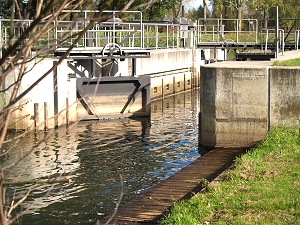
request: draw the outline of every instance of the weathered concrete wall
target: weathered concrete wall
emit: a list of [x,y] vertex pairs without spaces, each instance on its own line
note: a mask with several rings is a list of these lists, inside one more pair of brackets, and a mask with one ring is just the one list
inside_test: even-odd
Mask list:
[[136,75],[140,75],[157,73],[161,73],[165,71],[169,71],[187,68],[191,68],[193,65],[193,53],[192,49],[163,49],[161,50],[155,50],[151,51],[150,56],[150,58],[143,58],[137,59],[137,62]]
[[281,126],[285,125],[290,126],[299,125],[298,119],[300,119],[300,67],[274,67],[270,69],[270,127]]
[[[81,103],[77,102],[76,89],[76,78],[69,78],[68,74],[74,74],[74,71],[67,66],[67,60],[57,67],[57,72],[52,72],[27,94],[18,104],[21,110],[17,110],[13,113],[11,122],[10,129],[32,129],[37,122],[38,129],[47,129],[62,125],[77,120],[79,117],[88,115],[87,109],[81,107]],[[152,50],[150,58],[136,58],[136,76],[141,77],[146,76],[151,78],[150,95],[146,98],[156,99],[182,92],[199,86],[200,80],[200,66],[205,64],[205,60],[210,59],[210,51],[198,49],[167,49],[163,50]],[[138,115],[149,111],[149,105],[143,104],[146,101],[144,97],[137,95],[132,98],[132,92],[120,93],[122,87],[117,94],[111,89],[104,96],[90,97],[95,104],[100,118],[105,115],[105,119],[113,114],[126,116],[129,115]],[[45,59],[35,65],[32,63],[28,63],[28,73],[23,79],[19,94],[25,90],[53,66],[54,59]],[[118,67],[120,73],[112,74],[120,77],[132,76],[133,67],[131,59],[125,59],[124,61],[120,61]],[[79,64],[84,71],[80,76],[88,76],[94,73],[91,60],[81,60]],[[7,87],[17,79],[18,70],[17,69],[7,78],[5,86]],[[11,90],[8,90],[2,98],[3,106],[9,101]],[[100,67],[97,63],[95,76],[100,72]],[[127,99],[134,99],[134,104]],[[58,117],[53,116],[59,113]],[[73,66],[77,67],[76,62]],[[102,78],[106,77],[102,74]],[[97,102],[101,103],[99,106]],[[35,112],[35,106],[37,107]]]
[[[186,69],[190,70],[192,78],[191,82],[192,86],[190,87],[198,87],[200,79],[200,65],[203,65],[205,61],[204,59],[201,59],[201,51],[203,50],[197,49],[163,49],[159,50],[155,50],[151,51],[151,58],[143,58],[137,59],[136,66],[136,75],[138,76],[147,74],[153,77],[157,74],[170,73],[171,71],[182,70],[186,70]],[[176,76],[184,76],[185,72],[181,73],[175,72]],[[175,79],[180,81],[180,78]]]
[[222,63],[208,65],[204,66],[201,71],[201,84],[200,89],[201,95],[201,139],[202,145],[207,146],[227,147],[246,146],[254,142],[261,140],[265,135],[267,131],[268,101],[268,79],[267,68],[264,67],[258,68],[245,65],[242,68],[238,66],[234,67],[222,66]]
[[206,148],[215,147],[243,147],[250,146],[264,138],[270,127],[280,126],[285,125],[289,126],[294,125],[300,115],[300,68],[272,67],[269,62],[223,62],[204,66],[201,68],[200,97],[200,112],[199,139],[200,147]]
[[204,50],[198,49],[163,49],[159,50],[155,50],[151,51],[151,58],[145,58],[137,59],[136,66],[136,75],[139,76],[147,75],[151,76],[151,99],[155,99],[181,92],[188,90],[195,87],[199,87],[200,81],[200,66],[205,64],[205,60],[203,56],[209,57],[209,51],[205,51],[205,55],[203,53]]
[[[38,123],[38,129],[52,128],[58,126],[66,124],[67,120],[70,122],[76,121],[77,117],[76,110],[76,80],[68,77],[68,75],[71,71],[64,61],[57,69],[57,78],[56,80],[53,71],[41,81],[15,105],[16,110],[12,114],[9,129],[19,129],[26,130],[34,128],[34,120],[35,116],[34,109],[35,103],[37,107],[38,116],[36,120]],[[37,63],[33,62],[27,63],[27,69],[28,73],[23,77],[21,86],[19,90],[18,95],[22,93],[49,70],[53,65],[54,60],[50,59],[45,59]],[[5,81],[5,87],[7,87],[17,80],[18,72],[17,68],[13,73],[9,74],[8,77]],[[3,97],[2,102],[2,108],[6,106],[11,98],[12,88],[10,88]],[[56,111],[60,114],[56,119],[54,116]],[[66,104],[70,104],[66,112]],[[55,98],[58,101],[54,101]],[[45,110],[45,104],[47,105]]]
[[191,71],[187,69],[188,70],[181,70],[181,71],[168,74],[160,75],[151,75],[151,100],[156,99],[182,92],[183,92],[192,88],[193,77]]

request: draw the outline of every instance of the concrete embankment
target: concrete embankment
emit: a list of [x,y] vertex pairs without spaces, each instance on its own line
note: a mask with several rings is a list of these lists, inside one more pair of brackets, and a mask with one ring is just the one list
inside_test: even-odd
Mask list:
[[[206,60],[210,59],[210,51],[198,49],[163,49],[150,51],[150,58],[140,58],[120,60],[112,66],[116,76],[107,76],[107,71],[106,60],[100,59],[93,61],[86,59],[75,60],[70,57],[62,62],[57,68],[41,81],[15,105],[15,109],[11,117],[9,129],[16,129],[27,130],[31,129],[44,130],[71,123],[79,119],[90,118],[98,119],[101,118],[115,118],[126,117],[139,114],[145,116],[150,114],[150,104],[151,100],[160,98],[182,92],[199,86],[200,74],[200,66],[204,64]],[[23,93],[26,89],[32,85],[51,68],[58,58],[47,58],[37,62],[31,62],[27,63],[27,72],[22,81],[19,94]],[[18,74],[18,69],[17,69],[7,77],[3,88],[9,87],[16,81]],[[6,106],[10,99],[12,88],[9,88],[2,97],[2,108]],[[147,79],[141,77],[150,77],[148,83],[144,83]],[[219,56],[224,56],[221,52]]]
[[[242,62],[234,61],[232,62],[222,62],[206,65],[201,67],[200,97],[201,106],[199,132],[199,144],[201,148],[224,147],[241,147],[250,146],[263,139],[270,128],[277,126],[293,126],[298,125],[297,121],[300,117],[300,67],[273,67],[271,61],[244,61]],[[288,53],[286,59],[291,58],[296,58],[298,54],[293,53],[291,57]],[[280,60],[284,60],[285,58],[281,56]]]

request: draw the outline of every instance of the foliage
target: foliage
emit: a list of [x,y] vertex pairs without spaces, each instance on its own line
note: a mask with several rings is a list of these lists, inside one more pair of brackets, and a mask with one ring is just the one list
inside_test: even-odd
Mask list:
[[294,59],[287,60],[281,61],[275,61],[273,65],[276,66],[300,66],[300,58],[298,58]]
[[[264,22],[264,27],[275,26],[275,7],[278,6],[279,8],[279,18],[298,18],[300,13],[300,2],[297,0],[225,0],[211,0],[209,1],[211,8],[211,17],[215,18],[228,19],[246,19],[250,18],[259,20]],[[196,19],[203,18],[203,7],[201,6],[197,9],[192,9],[188,14],[190,19]],[[295,26],[295,20],[283,20],[282,23],[283,26]],[[230,30],[234,30],[234,26],[228,22],[224,25]]]
[[[10,21],[5,23],[6,28],[5,33],[6,43],[2,45],[0,63],[0,77],[1,95],[6,97],[4,103],[1,107],[0,114],[0,148],[5,142],[14,143],[18,141],[21,136],[29,132],[33,132],[34,128],[30,128],[15,138],[7,140],[7,133],[9,126],[13,123],[11,119],[11,115],[20,111],[23,105],[19,102],[40,83],[44,79],[52,73],[57,67],[69,54],[74,47],[81,44],[80,42],[88,30],[94,27],[96,23],[106,21],[112,17],[112,14],[104,13],[111,5],[112,0],[102,0],[98,1],[90,0],[30,0],[26,1],[22,0],[2,0],[4,8],[0,11],[6,18],[10,18]],[[6,175],[10,169],[15,167],[24,160],[53,135],[55,130],[48,130],[44,138],[38,142],[37,146],[32,146],[31,150],[23,154],[8,165],[0,165],[0,225],[6,225],[11,224],[19,220],[23,212],[14,214],[14,210],[29,196],[31,189],[24,195],[16,190],[16,195],[11,199],[6,199],[6,185],[13,185],[7,182]],[[48,55],[56,49],[63,46],[67,47],[66,51],[45,73],[39,74],[36,79],[32,76],[32,83],[27,85],[22,85],[24,81],[24,76],[30,71]],[[68,20],[68,28],[72,31],[60,33],[60,37],[55,39],[55,41],[46,42],[47,37],[54,36],[53,30],[61,25],[61,20],[64,21]],[[99,9],[89,14],[89,19],[79,30],[75,25],[81,17],[83,9],[93,9],[95,8]],[[125,1],[120,11],[139,9],[150,7],[149,2],[140,5],[132,4],[135,1]],[[1,156],[7,154],[10,149],[1,152]],[[31,18],[30,23],[24,19]],[[57,173],[58,178],[64,174]],[[58,182],[49,180],[44,182]],[[20,20],[14,21],[15,17]],[[20,185],[16,181],[15,185]],[[37,180],[32,182],[39,183]],[[62,10],[70,10],[65,12]],[[58,116],[59,113],[53,116]]]
[[[204,9],[202,5],[201,5],[197,8],[199,9],[195,9],[189,10],[187,14],[186,13],[186,18],[187,18],[193,21],[198,20],[200,18],[204,18]],[[206,16],[207,18],[211,17],[211,11],[209,10],[206,11]]]
[[164,225],[173,224],[181,225],[188,224],[293,224],[299,224],[300,220],[299,216],[300,210],[300,144],[299,129],[276,128],[269,133],[264,141],[256,148],[236,160],[234,166],[224,175],[224,179],[221,183],[209,186],[207,191],[200,193],[190,200],[177,203],[169,214],[159,223]]

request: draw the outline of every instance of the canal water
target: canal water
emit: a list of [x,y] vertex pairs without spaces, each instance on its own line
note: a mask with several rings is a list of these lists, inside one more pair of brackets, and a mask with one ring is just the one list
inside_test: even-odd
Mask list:
[[[5,170],[5,176],[8,181],[22,181],[43,180],[64,177],[71,178],[73,182],[56,184],[29,184],[9,187],[6,191],[7,197],[7,202],[24,195],[26,191],[32,190],[26,200],[14,211],[13,216],[22,214],[14,224],[37,224],[41,225],[76,224],[94,224],[113,212],[122,190],[123,195],[120,205],[124,205],[154,185],[172,175],[193,161],[198,155],[198,114],[200,105],[199,100],[199,90],[197,89],[152,102],[151,109],[151,118],[127,119],[95,121],[82,121],[68,130],[60,128],[44,142],[36,147],[28,157],[16,166]],[[19,140],[4,146],[0,151],[8,153],[0,158],[1,165],[5,167],[15,162],[21,157],[25,155],[45,137],[44,131],[37,134],[29,134]],[[9,138],[14,137],[20,133],[10,133]]]

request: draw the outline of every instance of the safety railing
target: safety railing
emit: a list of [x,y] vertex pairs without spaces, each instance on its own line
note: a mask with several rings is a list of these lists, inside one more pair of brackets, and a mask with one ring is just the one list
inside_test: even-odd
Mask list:
[[197,42],[216,42],[218,43],[223,42],[246,43],[258,43],[258,21],[255,19],[224,19],[211,18],[207,19],[199,19],[197,22]]
[[300,30],[296,30],[295,35],[296,50],[298,51],[299,47],[300,37]]
[[[278,29],[279,35],[279,40],[278,38],[279,45],[279,49],[277,49],[277,51],[281,49],[282,55],[284,55],[285,41],[284,42],[285,36],[285,34],[283,29]],[[276,41],[276,29],[263,29],[261,30],[266,31],[265,46],[265,51],[269,50],[268,49],[269,34],[271,33],[272,34],[273,32],[274,36],[274,41]]]
[[[192,32],[194,31],[184,30],[182,26],[177,24],[146,23],[132,22],[124,22],[112,23],[114,22],[97,23],[90,29],[86,31],[82,37],[74,44],[77,38],[79,33],[85,29],[87,22],[83,21],[71,22],[73,21],[61,21],[56,24],[55,21],[50,24],[50,29],[34,43],[36,48],[68,47],[72,46],[76,47],[87,48],[93,47],[96,48],[102,47],[109,43],[117,43],[123,48],[131,48],[140,49],[145,48],[149,49],[170,48],[176,48],[180,47],[180,39],[186,39],[184,32]],[[29,27],[32,22],[31,20],[26,21],[14,20],[14,25],[12,29],[10,20],[1,20],[0,25],[1,47],[6,48],[20,37],[26,28]],[[37,25],[37,30],[43,28],[44,22]],[[23,42],[28,41],[25,38]],[[22,23],[22,26],[17,24]]]
[[[89,19],[96,11],[73,11],[79,15],[74,22],[70,19],[69,21],[53,21],[47,28],[47,32],[36,41],[34,48],[39,49],[43,48],[54,49],[60,47],[68,47],[72,46],[80,48],[102,48],[110,43],[118,44],[121,48],[142,49],[158,49],[163,48],[194,47],[198,43],[206,43],[210,42],[219,43],[258,43],[258,34],[261,34],[260,42],[270,43],[272,39],[271,37],[272,29],[259,29],[258,22],[256,19],[244,19],[240,20],[234,19],[200,19],[195,23],[184,24],[168,22],[155,22],[142,21],[142,13],[139,11],[127,11],[122,13],[128,13],[134,15],[135,21],[123,21],[118,18],[118,11],[104,11],[111,15],[111,19],[105,22],[96,22],[92,27],[82,34],[81,38],[75,42],[80,32],[83,32],[89,23]],[[26,28],[30,26],[33,20],[18,20],[0,19],[0,48],[4,49],[16,41],[23,33]],[[295,47],[299,49],[299,30],[295,30]],[[284,31],[280,29],[280,40],[281,46],[284,50]],[[44,29],[47,21],[43,21],[37,25],[37,31]],[[70,13],[68,10],[61,13]],[[26,38],[23,43],[27,42]]]

